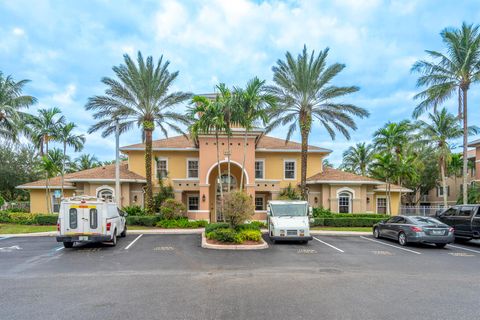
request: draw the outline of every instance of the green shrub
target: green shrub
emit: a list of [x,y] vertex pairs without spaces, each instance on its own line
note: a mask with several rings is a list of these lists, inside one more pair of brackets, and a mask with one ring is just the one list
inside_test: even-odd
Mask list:
[[135,205],[131,205],[133,206],[126,206],[121,209],[126,212],[129,216],[141,216],[145,215],[145,210],[140,207],[141,206]]
[[4,198],[0,195],[0,207],[2,207],[5,203],[5,202]]
[[287,188],[282,189],[279,195],[279,200],[300,200],[301,198],[301,197],[296,188],[292,187],[290,183]]
[[239,232],[240,236],[241,237],[243,241],[255,241],[257,242],[261,240],[262,235],[260,231],[258,230],[243,230]]
[[224,217],[226,222],[228,222],[231,228],[235,229],[238,225],[242,224],[247,220],[251,219],[254,214],[254,207],[253,202],[250,196],[246,193],[242,191],[234,191],[225,195],[224,198],[223,210],[222,213]]
[[186,218],[182,218],[180,219],[164,219],[157,222],[156,226],[158,227],[170,229],[175,228],[200,228],[204,227],[209,223],[206,221],[202,220],[194,221],[190,221]]
[[230,226],[226,223],[211,223],[207,225],[206,225],[205,229],[205,233],[209,233],[216,230],[217,229],[223,228],[224,229],[229,227]]
[[259,231],[261,227],[263,227],[264,224],[260,222],[254,221],[253,222],[244,224],[237,226],[236,230],[238,231],[247,230],[255,230]]
[[185,217],[187,212],[184,204],[174,199],[168,199],[163,202],[163,203],[160,209],[161,216],[165,219],[177,219]]
[[230,243],[235,243],[239,244],[243,242],[243,239],[240,234],[233,229],[229,228],[220,228],[208,233],[207,232],[206,237],[209,239],[213,239],[221,242]]
[[26,225],[56,225],[58,218],[58,214],[37,214],[21,212],[0,211],[0,223],[8,223]]
[[319,209],[318,208],[314,210],[314,222],[311,224],[314,226],[321,226],[344,227],[370,227],[374,224],[382,220],[390,218],[388,215],[359,213],[360,214],[343,214],[331,213],[329,210]]
[[164,181],[161,177],[159,180],[159,191],[158,193],[154,195],[154,206],[155,212],[160,212],[162,204],[168,199],[173,199],[175,195],[174,194],[174,190],[172,186],[170,185],[164,186]]
[[0,211],[0,223],[10,223],[10,219],[9,214],[7,211]]
[[159,220],[160,221],[162,219],[161,216],[155,215],[146,215],[144,216],[127,216],[126,220],[128,225],[150,226],[155,226]]
[[34,220],[36,225],[56,225],[58,220],[58,215],[54,214],[37,214],[36,216],[35,214]]

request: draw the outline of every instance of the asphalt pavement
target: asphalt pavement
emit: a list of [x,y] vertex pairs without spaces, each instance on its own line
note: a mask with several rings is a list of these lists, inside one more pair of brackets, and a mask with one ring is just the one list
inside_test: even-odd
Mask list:
[[292,243],[270,244],[270,249],[255,251],[221,251],[200,248],[201,235],[152,235],[142,234],[119,239],[116,248],[106,244],[88,244],[65,249],[51,237],[21,238],[0,238],[0,319],[202,319],[478,319],[477,305],[480,288],[480,243],[454,244],[442,249],[426,245],[417,245],[404,248],[389,240],[377,240],[369,236],[317,236],[307,245]]

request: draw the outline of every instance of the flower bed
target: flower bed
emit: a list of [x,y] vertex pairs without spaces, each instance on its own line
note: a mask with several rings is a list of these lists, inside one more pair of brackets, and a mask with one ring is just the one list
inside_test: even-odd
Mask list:
[[220,223],[212,224],[207,225],[205,229],[205,233],[208,243],[215,244],[221,243],[222,244],[230,244],[235,245],[242,244],[246,245],[251,244],[257,244],[262,243],[262,234],[260,230],[260,224],[253,222],[252,223],[239,225],[235,228],[231,228],[228,224],[224,223]]

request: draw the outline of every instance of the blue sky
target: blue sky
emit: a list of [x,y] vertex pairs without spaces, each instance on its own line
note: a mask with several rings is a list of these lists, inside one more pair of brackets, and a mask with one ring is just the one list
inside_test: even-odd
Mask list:
[[[424,49],[443,50],[439,32],[446,27],[459,27],[463,21],[471,23],[480,21],[480,6],[478,0],[383,0],[287,1],[248,1],[244,0],[214,1],[40,1],[16,1],[0,1],[0,70],[5,74],[12,74],[16,79],[32,79],[25,92],[38,97],[39,103],[30,110],[56,106],[62,109],[68,120],[76,122],[80,132],[85,132],[95,121],[83,108],[89,96],[102,93],[105,88],[100,81],[102,77],[112,75],[111,67],[122,63],[124,53],[135,54],[138,50],[157,59],[162,53],[171,63],[171,71],[179,70],[180,74],[173,89],[198,93],[212,92],[216,83],[223,82],[230,86],[242,86],[254,75],[271,82],[272,77],[271,66],[288,51],[297,54],[305,43],[309,49],[319,50],[330,47],[329,63],[344,62],[347,67],[333,83],[339,85],[359,85],[361,90],[343,101],[357,104],[371,111],[369,119],[358,120],[358,129],[349,141],[339,136],[334,142],[318,124],[314,126],[310,139],[310,143],[335,150],[328,160],[338,165],[343,151],[354,143],[371,140],[372,133],[386,122],[409,118],[416,103],[411,97],[419,90],[415,87],[416,75],[409,72],[413,62],[425,57]],[[102,139],[99,134],[88,135],[84,152],[92,153],[102,160],[109,160],[114,158],[114,138]],[[480,85],[470,89],[470,124],[480,125]],[[121,145],[138,143],[142,137],[136,129],[121,137]],[[281,128],[271,134],[281,138],[286,134]],[[453,100],[445,105],[453,112],[457,109]],[[158,130],[154,138],[162,138]],[[293,140],[299,140],[298,133]]]

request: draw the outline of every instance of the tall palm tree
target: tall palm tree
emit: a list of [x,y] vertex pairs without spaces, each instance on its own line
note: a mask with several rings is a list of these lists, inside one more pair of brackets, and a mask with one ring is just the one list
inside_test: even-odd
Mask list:
[[352,104],[333,102],[337,98],[343,97],[359,90],[357,86],[338,87],[331,84],[331,80],[345,68],[344,64],[335,63],[329,66],[325,65],[329,49],[321,50],[317,56],[314,51],[309,54],[305,45],[302,52],[295,60],[290,52],[285,53],[285,61],[278,60],[277,65],[272,68],[274,74],[273,79],[275,85],[269,88],[270,93],[277,98],[277,106],[269,115],[272,120],[267,128],[267,132],[279,127],[289,125],[286,138],[288,142],[298,126],[301,134],[301,191],[303,200],[307,198],[306,177],[307,171],[308,141],[312,126],[312,122],[316,120],[326,129],[333,140],[336,135],[335,129],[342,133],[346,138],[350,138],[349,129],[356,130],[357,126],[351,115],[363,118],[369,115],[368,111]]
[[452,28],[446,28],[440,34],[443,42],[446,48],[446,54],[436,51],[426,51],[432,61],[421,60],[416,62],[411,69],[421,74],[416,83],[418,87],[426,87],[426,89],[417,94],[414,98],[423,100],[419,104],[415,109],[413,115],[416,118],[431,107],[435,108],[451,98],[453,96],[457,96],[458,106],[458,117],[463,120],[463,204],[467,203],[468,140],[468,91],[471,85],[480,81],[480,25],[475,25],[463,23],[460,29]]
[[244,180],[244,172],[247,149],[247,140],[248,134],[256,125],[260,124],[264,126],[267,124],[268,120],[267,110],[271,109],[275,107],[275,97],[267,92],[264,80],[261,80],[255,77],[249,81],[245,89],[239,88],[235,88],[235,94],[239,108],[239,113],[240,123],[245,130],[243,147],[244,147],[240,188],[242,191]]
[[386,182],[386,190],[388,201],[388,214],[391,214],[391,184],[397,179],[398,175],[398,162],[392,153],[383,152],[385,153],[376,154],[373,156],[374,160],[372,164],[372,170],[373,176]]
[[22,94],[23,88],[30,80],[21,80],[17,82],[10,76],[4,76],[2,72],[0,72],[0,137],[9,140],[16,140],[19,132],[23,127],[23,125],[28,115],[20,110],[26,108],[35,103],[36,103],[37,99],[31,96]]
[[45,176],[45,180],[46,192],[45,192],[47,208],[47,213],[52,213],[50,187],[49,183],[50,179],[58,174],[60,170],[63,157],[62,152],[58,149],[53,149],[46,154],[41,157],[40,168],[44,172]]
[[184,133],[178,124],[188,125],[188,117],[179,113],[172,111],[171,108],[189,99],[192,94],[180,92],[170,92],[173,83],[178,75],[178,71],[172,73],[168,72],[169,61],[163,61],[162,55],[155,66],[151,55],[144,60],[142,54],[138,51],[137,62],[133,61],[128,54],[124,54],[124,64],[112,67],[117,79],[105,77],[101,81],[108,87],[103,95],[90,97],[85,109],[95,111],[93,117],[99,121],[88,130],[89,134],[102,129],[102,136],[105,137],[115,133],[116,118],[119,122],[120,133],[124,133],[136,126],[141,127],[145,140],[146,204],[146,210],[149,214],[153,214],[154,209],[152,183],[152,137],[155,126],[159,127],[164,136],[168,137],[167,128],[177,132]]
[[395,155],[397,159],[405,150],[410,140],[410,134],[413,127],[408,120],[404,120],[397,123],[393,122],[389,122],[383,127],[377,130],[374,134],[374,138],[373,142],[374,146],[378,152],[387,152],[391,153]]
[[368,168],[371,163],[374,152],[372,145],[364,143],[358,143],[354,146],[349,147],[343,154],[342,168],[346,169],[360,175],[365,176],[368,174]]
[[73,131],[77,126],[72,122],[66,124],[61,126],[55,135],[56,139],[63,144],[63,156],[61,168],[61,190],[62,198],[64,195],[64,178],[65,172],[66,154],[67,146],[73,147],[76,153],[80,151],[84,148],[85,139],[84,135],[76,135]]
[[[458,120],[458,118],[451,114],[444,108],[439,111],[435,111],[428,116],[429,122],[419,120],[418,125],[422,139],[420,141],[427,145],[431,145],[436,149],[442,182],[444,207],[447,207],[448,203],[447,198],[447,190],[446,177],[447,165],[450,161],[451,150],[450,149],[450,141],[456,139],[463,135],[463,129]],[[477,132],[475,127],[469,128],[469,133],[473,134]]]
[[33,116],[29,118],[28,134],[31,138],[35,145],[39,151],[41,156],[48,154],[49,148],[49,141],[53,141],[57,140],[56,136],[61,127],[65,124],[65,117],[61,115],[61,111],[58,107],[54,107],[49,109],[38,109],[38,116]]
[[76,171],[80,171],[90,169],[101,166],[103,164],[93,155],[87,154],[83,154],[76,158],[75,161],[74,166]]

